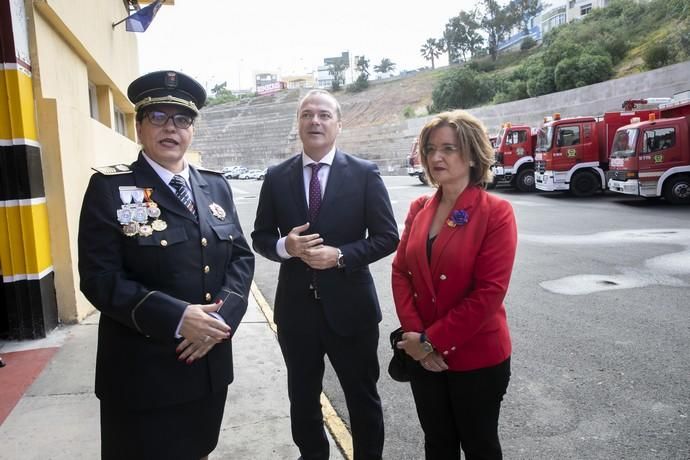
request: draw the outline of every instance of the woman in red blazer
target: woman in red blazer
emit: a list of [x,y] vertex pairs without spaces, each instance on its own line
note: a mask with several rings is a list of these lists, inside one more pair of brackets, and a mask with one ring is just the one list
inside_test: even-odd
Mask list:
[[392,284],[397,313],[405,334],[397,345],[421,365],[411,372],[411,386],[425,439],[426,459],[459,459],[461,447],[467,459],[501,459],[502,455],[498,435],[498,423],[500,404],[507,388],[510,375],[511,342],[503,301],[507,291],[514,260],[517,238],[515,218],[509,203],[485,191],[482,185],[490,180],[493,150],[481,122],[467,112],[458,110],[437,115],[424,126],[419,137],[422,163],[431,182],[439,190],[431,197],[420,197],[412,203],[392,268]]

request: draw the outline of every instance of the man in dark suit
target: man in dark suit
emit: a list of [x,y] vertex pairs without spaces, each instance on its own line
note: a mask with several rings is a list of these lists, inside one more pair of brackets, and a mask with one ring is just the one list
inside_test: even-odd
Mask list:
[[141,76],[129,86],[128,96],[135,105],[137,133],[142,149],[136,162],[97,169],[86,190],[81,213],[78,239],[81,291],[101,313],[96,368],[96,393],[101,403],[102,459],[198,459],[207,456],[217,442],[228,387],[233,379],[232,338],[246,310],[255,259],[242,232],[229,185],[220,173],[196,169],[185,160],[185,153],[192,140],[194,120],[205,100],[205,89],[191,78],[178,72],[162,71]]
[[337,100],[326,91],[312,90],[301,100],[298,113],[299,132],[303,145],[303,153],[269,169],[262,187],[252,239],[254,249],[266,258],[281,263],[275,302],[275,321],[278,327],[278,338],[287,368],[293,438],[305,460],[325,460],[329,458],[329,446],[324,428],[320,402],[324,369],[324,354],[328,357],[342,385],[348,408],[356,460],[381,459],[384,435],[381,405],[376,386],[379,375],[377,351],[381,313],[374,284],[368,265],[395,251],[398,241],[398,233],[388,195],[377,168],[373,163],[356,158],[336,149],[335,140],[341,129],[341,111]]

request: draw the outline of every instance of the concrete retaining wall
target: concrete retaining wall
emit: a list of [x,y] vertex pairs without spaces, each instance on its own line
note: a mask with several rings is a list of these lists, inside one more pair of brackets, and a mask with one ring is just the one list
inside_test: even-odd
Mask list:
[[[280,161],[301,150],[296,127],[296,108],[301,92],[296,89],[275,96],[256,99],[247,104],[217,106],[204,110],[195,137],[193,148],[202,152],[203,165],[212,168],[240,164],[250,167],[262,168]],[[564,116],[599,115],[606,111],[619,110],[624,100],[652,97],[670,97],[679,92],[690,89],[690,61],[659,69],[580,88],[524,100],[472,109],[468,110],[483,121],[491,134],[497,132],[501,124],[507,121],[539,126],[545,117],[557,112]],[[384,174],[404,174],[408,155],[413,141],[429,117],[421,117],[398,123],[381,124],[344,129],[338,140],[338,146],[346,151],[376,162]]]

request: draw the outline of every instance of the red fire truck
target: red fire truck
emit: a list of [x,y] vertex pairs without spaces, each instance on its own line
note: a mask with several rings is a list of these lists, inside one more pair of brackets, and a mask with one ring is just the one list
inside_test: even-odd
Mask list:
[[560,114],[555,114],[552,120],[544,123],[543,127],[538,131],[537,146],[535,150],[535,185],[538,190],[547,191],[568,191],[578,197],[590,196],[606,188],[606,173],[608,169],[608,160],[613,138],[617,129],[630,123],[633,117],[648,117],[650,113],[659,114],[658,108],[619,112],[607,112],[601,117],[586,117],[560,118]]
[[408,164],[407,171],[409,176],[413,177],[417,177],[423,184],[428,185],[428,181],[426,177],[424,169],[421,163],[421,160],[418,149],[418,140],[416,137],[413,141],[411,150],[408,156]]
[[495,162],[492,168],[494,175],[494,185],[509,185],[523,192],[535,191],[534,172],[534,154],[537,142],[537,130],[525,125],[514,125],[505,122],[498,134],[495,149]]
[[675,101],[659,106],[661,118],[657,120],[653,113],[647,120],[633,120],[632,124],[619,128],[614,139],[610,161],[610,168],[608,186],[611,191],[651,198],[662,197],[674,204],[690,204],[690,91],[673,99]]

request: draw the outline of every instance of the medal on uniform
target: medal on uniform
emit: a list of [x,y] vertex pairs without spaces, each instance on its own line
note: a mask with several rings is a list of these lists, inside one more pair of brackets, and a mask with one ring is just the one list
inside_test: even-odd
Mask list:
[[155,219],[151,224],[152,229],[156,231],[162,231],[166,229],[167,227],[167,223],[163,220],[159,219]]
[[119,191],[120,197],[123,204],[120,209],[116,211],[118,221],[122,226],[124,235],[132,237],[132,236],[150,237],[154,231],[162,231],[167,229],[167,223],[159,218],[161,215],[161,210],[158,206],[152,199],[153,188],[141,188],[134,186],[120,186]]
[[160,209],[156,206],[151,206],[151,203],[149,203],[149,207],[147,209],[147,213],[149,217],[156,219],[160,217],[161,213]]
[[118,220],[121,224],[125,225],[131,222],[132,220],[132,213],[130,209],[124,208],[124,204],[122,209],[117,210],[117,216]]
[[123,233],[127,236],[134,236],[138,234],[139,232],[139,224],[136,222],[132,222],[123,226]]
[[134,209],[133,213],[132,220],[141,224],[145,224],[148,220],[148,216],[147,211],[145,207],[138,206],[138,207]]
[[152,235],[153,231],[153,229],[151,225],[146,224],[139,226],[139,235],[143,236],[144,237],[148,237]]
[[218,218],[220,220],[224,220],[226,216],[226,213],[223,208],[219,205],[213,202],[209,205],[210,210],[214,217]]
[[131,203],[132,201],[132,191],[137,188],[135,187],[126,186],[123,186],[119,187],[119,194],[123,205],[127,205]]

